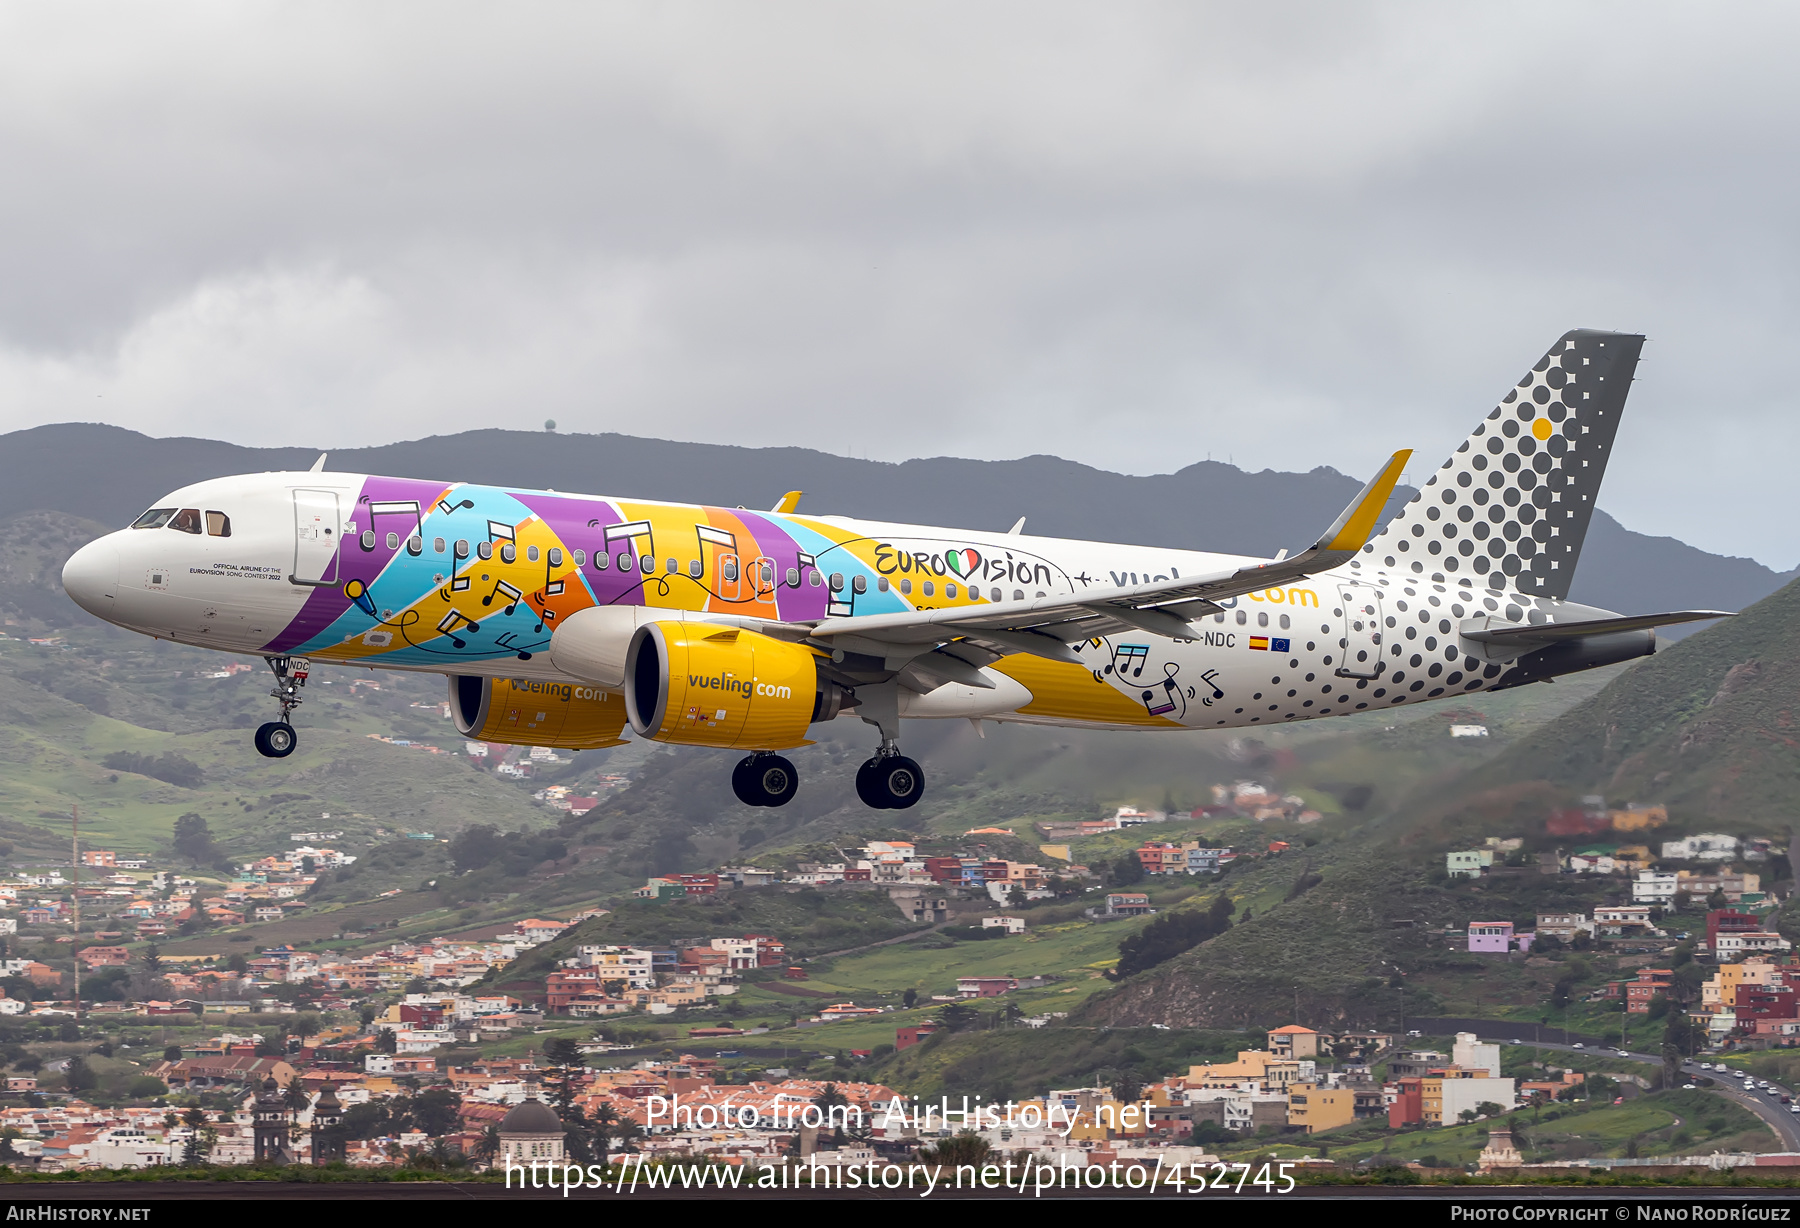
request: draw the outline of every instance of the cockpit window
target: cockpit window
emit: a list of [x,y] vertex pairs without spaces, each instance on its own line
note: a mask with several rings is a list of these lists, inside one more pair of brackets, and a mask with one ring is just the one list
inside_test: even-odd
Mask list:
[[201,517],[198,509],[182,509],[169,521],[168,528],[196,535],[202,533]]
[[231,536],[231,525],[228,515],[218,511],[208,510],[205,515],[208,536],[227,537]]
[[176,512],[176,508],[155,508],[146,512],[129,526],[133,529],[153,529],[163,527]]

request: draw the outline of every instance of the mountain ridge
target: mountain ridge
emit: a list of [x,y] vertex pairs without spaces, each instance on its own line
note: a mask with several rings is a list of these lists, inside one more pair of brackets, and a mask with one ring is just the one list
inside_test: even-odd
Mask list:
[[[860,460],[797,447],[756,449],[730,445],[684,443],[613,434],[573,435],[489,429],[328,453],[331,469],[729,505],[770,506],[785,489],[803,489],[805,510],[870,519],[1001,530],[1024,515],[1032,533],[1263,556],[1306,546],[1360,489],[1360,481],[1324,466],[1305,473],[1244,470],[1208,459],[1160,475],[1128,476],[1043,454],[1001,462],[942,457],[893,462]],[[122,526],[166,492],[199,480],[234,473],[309,468],[323,448],[256,448],[196,438],[155,438],[104,424],[62,423],[0,435],[0,519],[46,510]],[[1690,608],[1740,609],[1769,594],[1798,572],[1778,573],[1753,560],[1714,555],[1672,539],[1633,533],[1601,510],[1595,514],[1572,593],[1572,599],[1627,613]],[[1414,494],[1403,489],[1389,510]]]

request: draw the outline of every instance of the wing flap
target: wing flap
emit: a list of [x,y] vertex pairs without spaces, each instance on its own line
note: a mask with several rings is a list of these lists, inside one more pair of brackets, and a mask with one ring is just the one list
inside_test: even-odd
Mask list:
[[1465,638],[1484,643],[1502,644],[1529,641],[1550,642],[1618,632],[1643,630],[1689,622],[1734,617],[1733,613],[1720,611],[1682,611],[1560,623],[1524,624],[1493,626],[1485,619],[1467,620],[1459,633]]

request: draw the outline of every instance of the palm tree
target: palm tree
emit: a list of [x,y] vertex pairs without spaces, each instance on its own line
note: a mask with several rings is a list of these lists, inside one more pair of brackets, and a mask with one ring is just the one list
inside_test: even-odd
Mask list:
[[497,1125],[489,1124],[481,1133],[474,1147],[475,1157],[485,1163],[491,1163],[500,1152],[501,1144],[500,1132]]
[[619,1116],[611,1104],[603,1102],[594,1109],[589,1119],[592,1126],[593,1147],[600,1165],[604,1168],[608,1162],[610,1146],[619,1124]]

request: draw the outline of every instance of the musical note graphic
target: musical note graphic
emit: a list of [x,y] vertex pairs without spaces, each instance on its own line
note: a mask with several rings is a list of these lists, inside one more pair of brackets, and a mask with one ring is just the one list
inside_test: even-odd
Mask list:
[[[420,502],[414,500],[397,500],[393,501],[368,501],[369,527],[371,532],[376,531],[378,518],[385,515],[400,515],[412,518],[415,524],[409,537],[422,537],[422,518]],[[365,538],[365,550],[373,550],[373,538]]]
[[[607,526],[603,532],[607,552],[611,553],[614,545],[618,543],[630,543],[641,536],[646,542],[637,549],[640,557],[655,557],[655,547],[651,521],[642,520],[631,522],[626,522]],[[621,551],[621,570],[630,566],[626,553]]]
[[709,525],[696,523],[695,527],[698,539],[702,546],[709,544],[720,546],[731,551],[735,551],[737,547],[735,535],[728,531],[719,529]]
[[508,615],[512,614],[522,596],[521,590],[503,581],[496,581],[494,590],[482,598],[482,605],[487,606],[492,606],[496,595],[504,594],[508,603],[505,611]]
[[[1120,678],[1125,677],[1127,670],[1131,670],[1131,676],[1135,678],[1141,676],[1147,662],[1148,646],[1139,644],[1125,644],[1115,648],[1112,660],[1103,672],[1107,674],[1117,673]],[[1131,668],[1135,662],[1135,670]]]
[[1217,669],[1210,669],[1204,672],[1201,679],[1204,684],[1211,688],[1211,696],[1201,696],[1202,703],[1206,706],[1211,706],[1215,700],[1221,700],[1225,697],[1223,690],[1217,685],[1218,673]]
[[466,641],[455,634],[455,629],[458,622],[466,623],[470,634],[479,632],[479,623],[454,610],[447,613],[437,626],[438,633],[448,636],[455,647],[461,649],[467,646]]
[[449,515],[460,509],[473,509],[475,505],[472,500],[466,498],[453,505],[445,498],[441,498],[436,505],[437,509],[445,515]]
[[1150,715],[1164,715],[1180,709],[1178,719],[1185,716],[1187,695],[1175,678],[1181,668],[1178,662],[1164,662],[1165,680],[1160,684],[1164,692],[1161,703],[1152,703],[1156,695],[1154,690],[1143,691],[1142,698]]

